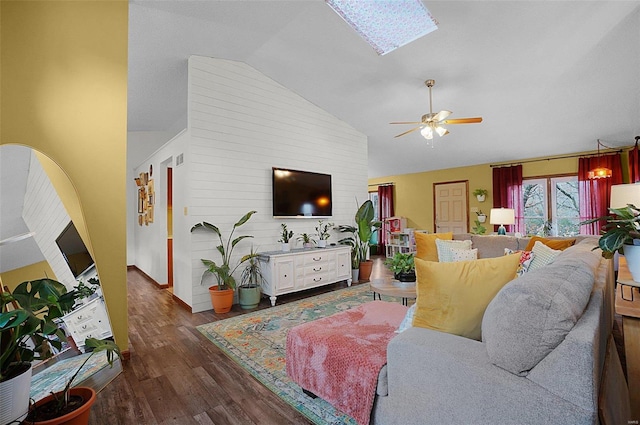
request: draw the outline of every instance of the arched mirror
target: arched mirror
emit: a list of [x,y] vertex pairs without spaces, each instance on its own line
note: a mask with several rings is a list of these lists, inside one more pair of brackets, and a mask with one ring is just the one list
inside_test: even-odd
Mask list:
[[[34,376],[32,382],[32,399],[40,398],[37,392],[38,375],[55,373],[64,386],[65,364],[69,364],[68,370],[76,368],[74,357],[84,356],[84,341],[88,336],[100,339],[112,337],[111,329],[97,271],[86,242],[88,238],[78,199],[66,174],[50,159],[27,147],[16,145],[1,145],[0,151],[0,277],[3,285],[11,291],[22,282],[47,277],[63,283],[69,291],[78,290],[75,306],[63,316],[59,323],[68,335],[67,341],[63,341],[63,347],[52,359],[34,366]],[[82,378],[91,386],[91,373],[102,370],[99,364],[84,371]],[[44,385],[41,391],[51,391],[50,386]],[[57,188],[65,193],[59,195]],[[119,373],[119,369],[108,373]]]

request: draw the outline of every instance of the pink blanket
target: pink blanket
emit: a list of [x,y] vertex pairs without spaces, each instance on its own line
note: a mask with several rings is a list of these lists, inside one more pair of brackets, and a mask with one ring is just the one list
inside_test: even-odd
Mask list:
[[286,371],[289,377],[304,389],[312,392],[330,403],[336,408],[350,415],[361,425],[368,425],[376,391],[378,374],[386,362],[386,347],[406,314],[407,308],[398,303],[373,301],[352,309],[321,319],[296,326],[288,332],[286,344]]

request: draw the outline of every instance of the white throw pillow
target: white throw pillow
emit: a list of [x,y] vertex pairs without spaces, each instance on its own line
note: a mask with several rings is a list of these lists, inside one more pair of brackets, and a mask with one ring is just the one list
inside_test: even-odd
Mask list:
[[477,256],[478,250],[477,248],[471,249],[461,249],[451,248],[452,262],[469,261],[473,260],[477,260]]
[[540,241],[536,241],[532,250],[533,255],[533,259],[529,265],[528,272],[541,268],[548,264],[552,263],[555,259],[562,251],[560,250],[555,250],[547,246]]
[[435,241],[438,253],[438,262],[453,262],[452,249],[460,249],[471,250],[472,244],[472,240],[465,240],[461,241],[457,240],[446,240],[436,239]]
[[516,274],[517,277],[521,276],[526,273],[527,273],[535,255],[532,251],[526,251],[522,250],[516,251],[509,248],[504,248],[504,255],[510,255],[516,253],[520,253],[521,255],[520,262]]
[[414,303],[407,311],[405,317],[401,323],[399,327],[395,332],[400,333],[412,327],[412,324],[414,315],[416,308],[416,304]]

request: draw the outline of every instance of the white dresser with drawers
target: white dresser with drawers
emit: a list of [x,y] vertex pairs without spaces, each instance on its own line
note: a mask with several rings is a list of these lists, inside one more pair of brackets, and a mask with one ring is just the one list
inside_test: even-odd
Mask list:
[[287,252],[273,251],[260,253],[259,257],[262,263],[262,269],[264,280],[262,287],[262,292],[270,297],[271,304],[274,306],[279,295],[300,291],[341,281],[346,281],[351,286],[350,246],[337,245],[324,248],[313,248],[297,249]]

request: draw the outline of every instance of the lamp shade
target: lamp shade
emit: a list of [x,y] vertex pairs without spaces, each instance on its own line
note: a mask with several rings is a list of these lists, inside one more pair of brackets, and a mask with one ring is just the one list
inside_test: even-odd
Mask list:
[[490,224],[499,225],[510,225],[515,223],[515,210],[508,208],[492,208],[490,212]]
[[627,204],[632,204],[640,208],[640,183],[633,183],[631,184],[623,184],[611,186],[610,205],[611,208],[619,208],[626,207]]

